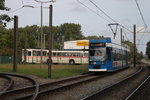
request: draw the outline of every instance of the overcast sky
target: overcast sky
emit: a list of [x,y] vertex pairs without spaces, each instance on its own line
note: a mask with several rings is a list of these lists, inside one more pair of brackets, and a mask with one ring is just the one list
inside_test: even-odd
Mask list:
[[[81,25],[82,27],[82,31],[83,35],[87,36],[92,35],[102,35],[108,37],[108,36],[113,38],[113,34],[108,26],[108,24],[113,23],[115,23],[106,16],[99,10],[88,0],[78,0],[81,2],[92,10],[92,11],[91,11],[84,6],[76,0],[58,0],[54,3],[42,4],[44,5],[42,6],[47,7],[51,4],[53,4],[53,25],[55,26],[66,23],[76,23]],[[138,28],[137,29],[144,26],[144,24],[142,20],[136,4],[135,0],[91,0],[110,17],[118,23],[126,27],[127,28],[132,31],[133,29],[133,25],[136,24]],[[8,13],[12,18],[15,14],[19,17],[19,27],[24,27],[27,25],[36,25],[40,26],[40,4],[36,2],[33,0],[5,0],[5,5],[12,9],[8,12],[2,12],[1,10],[0,14]],[[150,15],[149,10],[150,8],[149,3],[150,5],[150,0],[137,0],[143,16],[147,26],[150,26]],[[150,37],[150,33],[148,34],[137,33],[137,44],[139,44],[138,40],[142,40],[139,43],[143,45],[137,45],[139,50],[145,52],[146,45],[147,41],[149,41]],[[48,25],[48,10],[49,9],[45,8],[43,10],[43,25]],[[132,36],[133,34],[128,32],[127,30],[124,30],[126,34],[125,39],[127,39],[131,41],[133,41]],[[35,7],[37,8],[22,8],[23,5],[31,5]],[[119,34],[120,26],[117,33],[116,40],[120,41],[120,32]],[[9,23],[7,28],[13,28],[13,22],[12,22],[10,23]],[[44,1],[50,1],[48,0],[41,0]],[[13,11],[17,9],[20,9],[16,11]],[[91,12],[93,11],[96,13]]]

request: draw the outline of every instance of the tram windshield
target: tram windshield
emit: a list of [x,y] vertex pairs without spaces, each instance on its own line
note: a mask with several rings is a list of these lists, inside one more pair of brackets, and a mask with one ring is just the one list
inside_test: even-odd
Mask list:
[[93,61],[105,61],[106,59],[106,48],[93,48],[95,49],[91,49],[89,52],[89,55],[90,59],[88,60]]

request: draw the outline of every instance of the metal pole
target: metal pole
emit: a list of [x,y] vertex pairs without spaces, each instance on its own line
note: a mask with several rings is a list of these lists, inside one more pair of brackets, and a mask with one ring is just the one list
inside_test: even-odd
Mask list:
[[[120,30],[120,35],[121,33],[120,37],[121,39],[120,38],[121,42],[121,50],[122,52],[121,52],[123,55],[122,47],[122,40],[123,42],[122,37],[122,27]],[[124,59],[122,55],[122,67],[123,65],[123,59]]]
[[136,66],[136,25],[134,25],[134,35],[133,33],[134,37],[133,35],[134,40],[133,38],[134,42],[134,46],[133,51],[134,49],[133,54],[133,63],[135,68]]
[[53,8],[52,5],[50,5],[49,10],[49,55],[48,68],[48,77],[51,78],[51,66],[52,62],[51,58],[52,54],[52,12]]
[[40,34],[38,30],[38,37],[37,46],[38,44],[37,48],[40,48],[40,42],[39,44],[40,38]]
[[43,7],[41,2],[41,58],[40,67],[42,67],[43,60],[42,62],[43,58],[42,60],[43,51],[42,49],[43,49],[42,41],[43,29]]
[[43,49],[45,49],[45,38],[46,34],[44,34],[43,41]]
[[26,64],[26,60],[27,52],[27,32],[25,32],[25,39],[24,52],[24,64]]
[[17,46],[18,32],[18,16],[14,16],[14,48],[13,53],[14,51],[13,56],[13,72],[17,72]]
[[122,45],[123,38],[122,35],[122,28],[120,29],[121,37],[121,47]]

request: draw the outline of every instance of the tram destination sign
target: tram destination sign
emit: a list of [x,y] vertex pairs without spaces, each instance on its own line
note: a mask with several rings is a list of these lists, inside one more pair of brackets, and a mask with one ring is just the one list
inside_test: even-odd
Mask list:
[[95,47],[103,47],[107,45],[104,43],[91,43],[90,46]]
[[76,44],[78,46],[89,46],[89,41],[77,41]]

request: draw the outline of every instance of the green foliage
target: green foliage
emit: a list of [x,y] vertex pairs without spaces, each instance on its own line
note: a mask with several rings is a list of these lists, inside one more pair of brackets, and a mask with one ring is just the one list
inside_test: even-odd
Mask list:
[[[61,50],[63,49],[63,45],[64,41],[76,40],[87,39],[96,39],[103,38],[103,36],[92,36],[84,37],[82,34],[81,30],[81,26],[78,24],[70,23],[66,23],[59,26],[53,26],[52,28],[53,38],[52,36],[53,42],[53,50]],[[24,49],[26,43],[26,48],[40,48],[41,38],[40,40],[41,33],[41,29],[40,27],[36,25],[31,25],[33,26],[28,26],[21,28],[18,29],[18,53],[19,59],[21,59],[21,55],[22,49]],[[8,55],[12,56],[13,54],[12,49],[13,51],[13,29],[7,29],[1,26],[0,27],[0,56],[3,55]],[[43,38],[45,35],[45,47],[48,48],[49,34],[49,27],[47,26],[43,26]],[[41,43],[44,44],[44,41]]]
[[[81,26],[78,24],[72,24],[74,23],[68,24],[70,23],[66,23],[59,26],[54,26],[52,27],[53,39],[53,49],[57,50],[61,50],[63,47],[63,42],[68,40],[72,40],[81,39],[84,37],[81,32]],[[41,28],[38,26],[36,25],[32,25],[34,26],[27,26],[23,28],[19,28],[18,31],[18,55],[21,55],[21,50],[25,48],[25,40],[26,42],[26,48],[40,48],[40,43],[41,43],[40,39],[41,33]],[[5,28],[1,26],[0,35],[0,55],[12,55],[13,43],[13,29],[5,29]],[[45,42],[46,48],[48,48],[49,34],[49,27],[47,26],[43,26],[43,38],[45,34]],[[24,38],[27,37],[27,39]],[[43,41],[42,44],[44,44]],[[8,49],[10,50],[5,50]],[[39,43],[39,47],[38,45]]]
[[65,41],[76,40],[82,39],[83,37],[81,30],[81,25],[72,23],[67,23],[60,25],[60,26],[58,30],[57,36],[62,39],[62,36],[64,36],[64,39]]
[[[84,73],[88,71],[87,66],[88,65],[84,65],[80,66],[82,65],[52,65],[52,79],[64,78],[65,77],[73,76],[75,75]],[[43,65],[43,67],[42,68],[38,67],[40,65],[34,65],[28,64],[30,65],[25,65],[19,64],[18,67],[19,65],[18,69],[18,73],[26,74],[31,75],[33,75],[41,77],[47,78],[48,74],[47,76],[48,71],[47,73],[48,69],[47,71],[47,65]],[[0,72],[12,72],[12,65],[2,64],[0,66]],[[60,68],[59,66],[60,66],[62,67]]]
[[146,53],[146,54],[148,57],[149,60],[150,58],[150,40],[148,43],[147,41]]
[[[4,14],[2,15],[0,15],[0,25],[4,26],[5,27],[7,22],[9,22],[13,19],[8,16],[9,15]],[[0,0],[0,10],[2,10],[9,11],[10,9],[11,8],[5,7],[5,0]]]
[[[128,41],[124,41],[123,43],[129,46],[130,50],[128,57],[132,62],[133,56],[133,51],[134,53],[133,49],[134,50],[133,48],[134,46],[132,42]],[[135,51],[137,60],[140,60],[144,58],[143,52],[141,52],[139,53],[137,49],[137,47]]]
[[7,7],[5,7],[5,6],[4,2],[5,4],[5,0],[0,0],[0,9],[3,10],[9,11],[11,9]]
[[84,38],[89,40],[92,39],[100,39],[105,37],[103,36],[88,36],[86,37]]
[[[133,57],[133,51],[134,53],[133,48],[134,46],[132,42],[128,41],[124,41],[123,43],[129,46],[130,50],[128,57],[130,59],[134,58]],[[136,51],[137,53],[137,48]]]
[[13,55],[12,54],[12,42],[13,44],[12,40],[12,36],[11,32],[12,34],[11,30],[7,30],[3,27],[1,25],[0,30],[1,28],[0,33],[0,55],[5,56]]
[[144,58],[143,52],[140,52],[137,56],[138,59],[140,60]]

